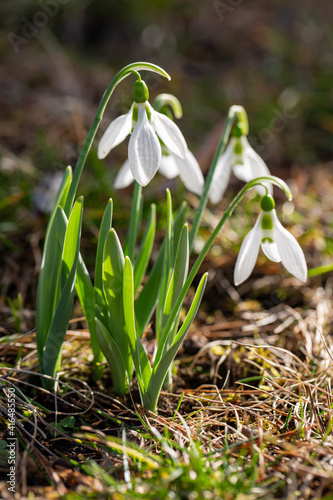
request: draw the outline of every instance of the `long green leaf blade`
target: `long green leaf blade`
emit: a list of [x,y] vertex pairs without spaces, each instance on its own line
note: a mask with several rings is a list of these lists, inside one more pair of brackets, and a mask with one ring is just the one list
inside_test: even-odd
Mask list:
[[145,273],[149,261],[153,246],[155,234],[156,224],[156,206],[152,203],[150,210],[149,218],[145,232],[138,253],[137,257],[135,261],[134,270],[134,294],[137,290]]
[[165,378],[170,367],[177,353],[179,348],[184,340],[189,328],[192,323],[197,312],[203,295],[207,280],[208,274],[206,273],[202,277],[197,289],[196,293],[188,313],[183,324],[180,329],[172,345],[157,364],[154,365],[147,392],[154,407],[149,409],[155,410],[160,392]]
[[112,226],[113,202],[111,198],[109,200],[104,213],[101,224],[100,229],[97,247],[95,267],[95,281],[94,279],[95,298],[96,304],[100,306],[104,304],[103,291],[103,279],[102,275],[103,257],[105,242],[110,230]]
[[141,392],[145,394],[148,385],[152,370],[150,364],[149,359],[143,347],[140,339],[137,335],[136,330],[134,308],[134,282],[132,265],[128,256],[125,259],[123,283],[123,300],[126,328],[127,333],[133,358],[133,360]]
[[109,232],[105,242],[103,257],[102,275],[103,281],[103,292],[106,299],[109,312],[110,324],[110,330],[119,347],[121,346],[124,335],[123,331],[125,325],[124,321],[122,287],[124,263],[124,255],[118,236],[113,228]]
[[[62,290],[70,272],[73,266],[74,260],[77,258],[76,255],[78,241],[80,237],[83,205],[83,199],[81,196],[74,205],[68,221],[65,237],[62,256],[61,285]],[[62,212],[63,217],[66,218],[65,214],[61,208],[58,212],[58,220],[62,219],[61,214]],[[62,224],[62,221],[59,223]]]
[[174,221],[174,246],[173,250],[175,255],[177,250],[177,249],[179,241],[180,235],[182,231],[185,224],[186,218],[186,214],[187,204],[184,200],[179,208]]
[[170,192],[167,188],[167,230],[165,240],[165,248],[163,266],[163,272],[162,276],[161,285],[158,294],[158,299],[156,315],[156,337],[158,344],[162,332],[163,320],[163,314],[164,306],[173,268],[173,228],[172,205],[172,201]]
[[140,338],[141,338],[144,331],[150,320],[155,309],[158,298],[158,292],[163,271],[164,245],[162,245],[160,249],[157,257],[150,273],[148,279],[135,303],[135,315],[138,334]]
[[95,306],[94,289],[87,269],[80,253],[77,267],[76,286],[76,291],[84,314],[88,325],[91,339],[91,345],[94,357],[95,368],[95,373],[98,378],[98,366],[103,360],[103,356],[97,340],[95,326]]
[[68,192],[72,177],[72,172],[71,167],[67,167],[57,197],[48,225],[45,238],[41,267],[38,281],[36,311],[36,338],[38,355],[40,364],[42,363],[42,351],[45,344],[46,338],[52,319],[56,302],[59,297],[58,286],[58,280],[60,272],[60,268],[62,249],[59,245],[58,238],[56,218],[57,207],[65,205]]
[[58,206],[49,232],[48,241],[48,246],[46,250],[47,254],[45,261],[45,273],[47,270],[47,276],[45,281],[48,287],[48,293],[46,293],[48,300],[44,305],[47,317],[47,323],[45,323],[44,335],[41,349],[44,348],[50,326],[61,295],[61,276],[63,268],[62,259],[65,238],[68,222],[61,206]]
[[66,202],[72,179],[72,169],[69,165],[65,170],[64,176],[61,183],[52,212],[50,217],[46,234],[45,239],[46,244],[49,229],[55,216],[58,206],[64,209]]
[[[151,270],[148,279],[135,303],[135,310],[136,326],[139,337],[141,338],[143,333],[149,322],[155,309],[158,297],[157,291],[159,290],[163,269],[163,263],[166,239],[164,240],[159,250],[157,257]],[[177,213],[174,224],[174,231],[175,239],[178,243],[180,233],[184,225],[186,216],[186,202],[183,202]]]
[[185,224],[180,236],[172,275],[167,294],[163,314],[164,312],[164,316],[168,316],[171,312],[173,306],[185,282],[187,276],[189,263],[189,251],[188,228],[187,224]]
[[[164,309],[163,326],[164,327],[175,303],[182,289],[187,277],[189,262],[189,243],[188,226],[185,224],[180,236],[175,261],[173,273],[171,278]],[[171,345],[173,340],[173,335],[178,325],[180,310],[179,310],[172,326],[168,331],[162,330],[160,339],[159,340],[155,360],[159,361],[163,351]]]
[[[47,337],[42,356],[42,372],[53,377],[54,377],[57,367],[58,361],[60,357],[62,345],[64,340],[71,314],[73,304],[75,287],[77,264],[78,260],[82,221],[83,203],[83,199],[81,196],[74,205],[68,224],[66,235],[68,230],[72,234],[77,234],[74,259],[67,279],[62,290],[61,294]],[[73,224],[77,229],[69,228]]]
[[117,394],[123,395],[127,392],[128,386],[128,376],[125,364],[123,360],[122,355],[117,344],[103,324],[98,318],[95,319],[96,335],[101,349],[109,365],[111,372],[114,389]]

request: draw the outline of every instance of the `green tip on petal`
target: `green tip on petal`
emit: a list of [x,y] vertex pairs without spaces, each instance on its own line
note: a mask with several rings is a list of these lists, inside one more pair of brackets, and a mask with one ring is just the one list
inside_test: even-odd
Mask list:
[[243,136],[244,135],[243,128],[244,128],[242,123],[240,122],[236,122],[238,123],[235,123],[232,129],[231,134],[232,137],[239,138]]
[[133,100],[138,103],[143,103],[149,100],[149,93],[148,88],[145,82],[141,80],[137,80],[134,85],[132,94],[133,96]]
[[271,196],[273,195],[268,194],[263,197],[261,201],[261,209],[264,211],[268,212],[272,211],[275,207],[275,202],[273,197]]
[[237,155],[242,155],[243,151],[243,146],[241,142],[240,141],[236,141],[234,145],[234,154]]
[[[273,221],[271,215],[267,213],[263,215],[261,223],[261,229],[264,230],[272,230],[274,226],[273,223]],[[264,241],[265,239],[261,240]]]
[[265,243],[266,242],[270,243],[274,243],[274,240],[272,238],[268,237],[264,237],[263,239],[262,237],[261,243]]

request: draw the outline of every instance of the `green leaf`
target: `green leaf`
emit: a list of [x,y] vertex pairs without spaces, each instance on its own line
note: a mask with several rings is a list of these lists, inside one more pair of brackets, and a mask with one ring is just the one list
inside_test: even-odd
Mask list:
[[[131,347],[135,350],[136,338],[136,327],[135,323],[134,302],[134,286],[133,271],[131,262],[129,258],[130,257],[126,257],[124,266],[123,275],[123,304],[127,333]],[[137,365],[134,366],[137,368]]]
[[160,392],[167,373],[191,325],[199,307],[207,281],[208,274],[206,273],[202,277],[197,289],[196,293],[188,313],[183,324],[180,329],[172,345],[165,353],[158,363],[154,365],[147,392],[152,403],[152,407],[147,409],[155,410]]
[[66,202],[72,179],[72,169],[69,165],[65,170],[64,176],[62,180],[52,212],[50,216],[45,238],[45,245],[47,240],[48,236],[49,229],[51,226],[57,210],[57,207],[60,206],[64,209]]
[[139,337],[141,338],[150,320],[156,306],[161,279],[163,271],[163,262],[165,245],[162,244],[157,257],[150,273],[148,279],[135,303],[135,311],[136,325]]
[[124,254],[118,237],[114,229],[111,229],[108,234],[105,244],[103,256],[103,265],[102,269],[103,285],[103,292],[106,299],[109,312],[110,326],[110,330],[114,339],[120,348],[122,342],[124,325],[123,306],[122,287],[124,263]]
[[177,249],[179,241],[180,235],[182,231],[185,224],[186,218],[186,213],[187,205],[186,201],[184,201],[178,210],[174,223],[174,254],[176,254]]
[[137,290],[145,273],[150,257],[152,250],[154,241],[156,224],[156,208],[153,203],[150,208],[150,212],[148,221],[144,236],[143,237],[134,266],[134,294]]
[[[56,210],[56,214],[49,232],[48,243],[44,251],[41,272],[45,276],[43,280],[46,289],[43,300],[44,304],[44,311],[43,315],[45,319],[42,332],[37,331],[37,346],[39,350],[39,359],[41,364],[42,349],[44,348],[49,329],[58,303],[60,298],[61,290],[61,285],[60,281],[62,268],[62,256],[66,230],[67,228],[67,220],[65,216],[63,219],[63,211],[59,205]],[[37,291],[37,304],[41,295]],[[37,328],[38,322],[35,323]],[[40,303],[43,301],[40,298]]]
[[[62,257],[61,284],[61,289],[63,289],[64,285],[73,266],[74,260],[78,258],[76,255],[78,247],[78,242],[80,238],[81,230],[82,215],[83,205],[83,199],[81,196],[77,201],[73,207],[72,211],[69,218],[65,235]],[[59,210],[57,215],[60,216],[59,212],[63,212],[63,216],[66,217],[62,209]]]
[[76,291],[84,314],[89,328],[91,340],[91,345],[94,357],[95,369],[95,374],[98,380],[98,375],[102,371],[98,369],[98,365],[103,361],[103,356],[97,340],[95,328],[95,306],[94,289],[87,269],[80,253],[79,255],[76,280]]
[[[189,249],[188,226],[185,224],[180,236],[174,267],[165,303],[163,321],[163,327],[164,327],[175,303],[182,289],[187,277],[189,262]],[[162,330],[155,359],[159,361],[160,357],[165,349],[171,345],[174,333],[177,328],[180,314],[180,308],[169,331]]]
[[164,306],[173,268],[173,226],[172,205],[172,201],[170,192],[167,188],[167,228],[165,240],[165,247],[163,265],[163,270],[160,288],[158,294],[158,298],[156,316],[156,333],[157,343],[159,343],[159,339],[161,335],[162,331],[163,321],[163,314]]
[[173,271],[168,290],[165,302],[164,311],[164,315],[167,316],[171,313],[172,308],[185,282],[187,276],[189,263],[189,249],[188,232],[188,228],[187,224],[185,224],[180,237],[175,260],[174,265]]
[[[150,273],[148,279],[135,303],[135,310],[136,326],[139,337],[141,338],[143,333],[149,322],[156,306],[158,295],[155,291],[159,290],[163,268],[164,253],[166,240],[164,240],[159,250],[157,257]],[[174,224],[174,229],[175,241],[178,243],[179,236],[184,226],[186,214],[186,202],[183,202],[177,213]]]
[[96,334],[101,349],[109,365],[111,372],[114,389],[117,394],[123,395],[127,392],[128,386],[128,376],[122,355],[116,343],[108,331],[100,320],[95,318]]
[[[67,329],[71,314],[74,296],[75,285],[77,265],[79,253],[80,233],[82,221],[83,203],[83,198],[81,197],[76,202],[73,208],[68,224],[66,234],[67,236],[67,231],[77,235],[74,260],[67,279],[61,293],[60,299],[57,305],[47,337],[42,355],[42,365],[41,369],[42,373],[54,377],[57,368],[57,364],[60,357],[62,346]],[[53,386],[53,381],[44,381],[47,386]],[[76,230],[71,227],[72,225],[76,226]]]
[[40,364],[42,363],[42,351],[45,344],[46,338],[52,319],[56,302],[59,297],[58,288],[58,280],[60,272],[60,265],[62,252],[62,248],[59,247],[58,240],[56,217],[57,206],[63,207],[65,204],[69,188],[72,178],[72,172],[71,167],[67,167],[56,200],[54,207],[49,220],[45,238],[41,267],[38,281],[36,311],[36,338],[38,355]]
[[151,375],[152,370],[150,364],[149,359],[136,332],[134,308],[134,282],[132,265],[128,256],[125,260],[123,282],[123,303],[126,327],[134,364],[140,388],[140,391],[145,392]]
[[102,275],[103,257],[105,242],[109,232],[112,226],[113,203],[111,198],[106,207],[101,223],[98,241],[97,248],[95,267],[95,282],[94,280],[95,298],[96,304],[101,306],[104,302],[103,293],[103,280]]

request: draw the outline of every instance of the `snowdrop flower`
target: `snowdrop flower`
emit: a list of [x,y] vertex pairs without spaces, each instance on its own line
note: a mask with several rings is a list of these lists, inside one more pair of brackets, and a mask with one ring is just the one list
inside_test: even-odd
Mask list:
[[[192,192],[200,196],[203,190],[204,182],[203,174],[197,161],[193,154],[187,149],[185,158],[183,159],[170,151],[164,151],[162,146],[162,157],[158,171],[168,179],[172,179],[179,176],[187,189]],[[115,181],[114,186],[115,189],[121,189],[126,187],[131,184],[134,180],[130,167],[129,160],[126,160],[120,169]]]
[[[222,198],[230,178],[231,172],[239,179],[248,182],[255,178],[270,175],[269,170],[262,158],[256,153],[249,143],[246,136],[242,134],[241,129],[236,125],[233,129],[232,136],[227,147],[220,157],[215,169],[209,193],[209,198],[212,204],[218,203]],[[263,187],[258,185],[257,190],[259,194],[264,195]],[[270,193],[271,191],[271,184],[266,183]]]
[[234,274],[234,281],[237,286],[245,281],[251,274],[255,265],[258,255],[260,245],[266,257],[275,262],[282,262],[287,271],[305,283],[307,276],[307,267],[304,255],[300,246],[296,240],[281,224],[278,219],[274,208],[275,204],[273,197],[268,194],[261,199],[261,212],[255,225],[246,236],[242,244],[236,263]]
[[[134,101],[131,108],[127,114],[123,115],[112,121],[99,142],[98,149],[98,158],[102,159],[116,146],[122,142],[131,133],[128,149],[128,164],[130,173],[135,180],[142,186],[147,185],[154,176],[160,165],[162,156],[159,138],[172,154],[183,160],[186,158],[188,152],[186,142],[182,134],[176,124],[168,117],[154,110],[148,101],[149,96],[148,89],[145,83],[141,79],[136,81],[133,88],[133,97]],[[128,179],[129,175],[126,167],[126,171],[121,174]]]

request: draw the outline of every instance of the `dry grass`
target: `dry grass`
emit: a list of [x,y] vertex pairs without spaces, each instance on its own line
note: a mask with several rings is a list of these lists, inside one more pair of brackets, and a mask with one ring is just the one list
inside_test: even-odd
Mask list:
[[[66,338],[63,362],[64,371],[60,373],[56,392],[52,394],[40,388],[34,333],[13,336],[1,344],[0,356],[8,361],[0,369],[4,387],[16,386],[16,429],[20,444],[17,466],[21,498],[27,498],[28,492],[34,492],[37,498],[54,498],[75,491],[105,492],[105,478],[90,474],[74,464],[92,460],[126,488],[126,469],[136,471],[140,462],[144,471],[160,469],[160,455],[170,453],[180,463],[186,463],[185,450],[190,448],[192,441],[199,441],[202,452],[211,455],[212,464],[220,462],[223,453],[232,464],[241,453],[245,463],[255,459],[255,481],[258,487],[263,484],[262,496],[268,499],[273,487],[277,498],[290,498],[297,491],[300,498],[322,498],[333,493],[333,454],[332,421],[333,406],[331,383],[333,373],[332,316],[332,282],[328,280],[325,290],[319,288],[306,308],[294,308],[284,303],[268,310],[250,311],[248,302],[239,302],[237,320],[217,322],[211,326],[193,326],[186,345],[179,359],[174,393],[162,393],[158,415],[143,411],[139,405],[135,387],[124,403],[113,397],[107,369],[102,383],[93,384],[90,378],[91,365],[87,331],[69,331]],[[6,439],[6,396],[2,390],[1,402],[3,439]],[[208,340],[199,348],[195,344],[202,335]],[[167,433],[168,446],[159,438]],[[195,381],[206,380],[205,384],[195,386]],[[173,451],[171,442],[178,446]],[[65,424],[66,417],[71,419]]]

